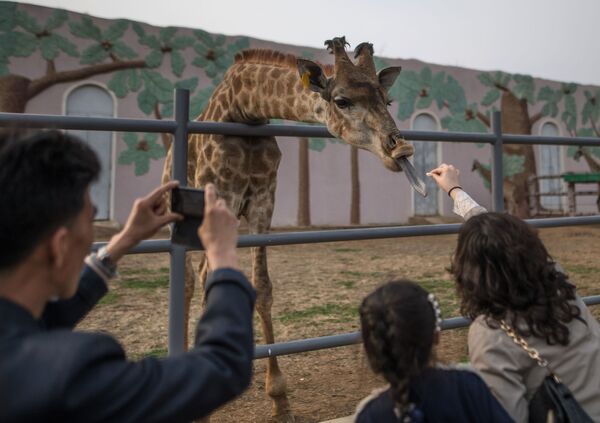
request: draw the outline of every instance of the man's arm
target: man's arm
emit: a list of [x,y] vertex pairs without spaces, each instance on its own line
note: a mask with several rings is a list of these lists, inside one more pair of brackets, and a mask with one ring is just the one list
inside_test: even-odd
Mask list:
[[241,393],[250,383],[254,347],[252,314],[255,298],[254,290],[241,273],[232,269],[218,269],[207,280],[207,301],[205,311],[197,326],[195,347],[187,353],[164,359],[148,358],[135,363],[126,361],[121,348],[114,342],[103,343],[105,348],[100,351],[91,344],[89,351],[80,351],[83,361],[68,378],[68,384],[63,394],[66,420],[81,421],[105,421],[184,422],[203,417]]

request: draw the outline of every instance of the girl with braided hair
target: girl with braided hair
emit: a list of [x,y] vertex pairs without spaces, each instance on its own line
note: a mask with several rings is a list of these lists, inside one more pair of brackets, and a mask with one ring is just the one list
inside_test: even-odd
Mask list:
[[359,404],[355,420],[360,423],[411,422],[512,422],[512,420],[493,396],[481,378],[472,371],[435,367],[433,348],[438,343],[441,326],[441,315],[439,305],[434,296],[418,285],[408,280],[386,282],[364,299],[359,310],[363,340],[367,357],[372,370],[385,378],[389,386],[374,393]]

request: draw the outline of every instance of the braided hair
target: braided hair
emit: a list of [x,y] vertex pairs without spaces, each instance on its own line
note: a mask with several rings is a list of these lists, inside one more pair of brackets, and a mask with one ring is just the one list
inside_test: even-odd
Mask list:
[[369,364],[374,372],[383,376],[390,384],[390,392],[395,405],[395,412],[401,422],[411,422],[410,412],[414,405],[409,402],[409,386],[411,379],[416,378],[431,361],[433,344],[435,339],[437,316],[427,291],[415,283],[407,280],[389,281],[364,298],[359,311],[360,315],[362,336]]

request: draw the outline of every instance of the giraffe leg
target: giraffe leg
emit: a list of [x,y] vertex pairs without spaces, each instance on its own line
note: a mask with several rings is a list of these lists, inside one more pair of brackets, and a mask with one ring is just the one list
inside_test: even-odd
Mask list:
[[[275,342],[271,311],[273,301],[272,286],[268,271],[267,260],[267,252],[265,247],[254,247],[251,249],[252,255],[252,282],[257,292],[256,309],[261,322],[262,330],[265,343],[270,344]],[[270,357],[267,364],[266,381],[266,391],[272,400],[272,414],[275,421],[279,423],[291,423],[295,421],[287,395],[287,384],[284,376],[279,367],[277,357]],[[245,213],[250,233],[265,233],[269,231],[274,201],[274,185],[266,189],[260,189],[252,193]]]
[[[266,247],[253,247],[252,252],[253,262],[252,281],[257,292],[256,309],[261,321],[262,330],[265,343],[270,344],[275,342],[272,320],[271,311],[273,301],[272,286],[268,273]],[[268,358],[266,378],[266,390],[273,402],[272,414],[276,422],[287,423],[294,422],[294,419],[287,396],[287,384],[284,376],[279,367],[277,357]]]
[[189,347],[189,341],[188,337],[191,302],[193,295],[195,287],[196,280],[196,276],[192,261],[191,256],[188,252],[185,259],[185,274],[184,278],[185,282],[184,295],[184,350],[187,350]]

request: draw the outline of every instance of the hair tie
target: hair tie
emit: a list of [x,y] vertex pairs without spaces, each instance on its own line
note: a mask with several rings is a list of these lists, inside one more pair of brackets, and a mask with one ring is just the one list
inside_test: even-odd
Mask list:
[[451,192],[455,189],[460,189],[462,190],[463,188],[461,186],[457,185],[458,186],[454,186],[448,190],[448,193],[447,193],[449,197],[451,196]]
[[432,306],[434,312],[435,318],[435,332],[440,332],[441,330],[442,319],[441,316],[441,310],[438,302],[434,294],[433,293],[429,293],[427,297],[427,299],[430,303]]

